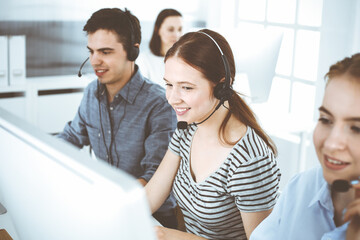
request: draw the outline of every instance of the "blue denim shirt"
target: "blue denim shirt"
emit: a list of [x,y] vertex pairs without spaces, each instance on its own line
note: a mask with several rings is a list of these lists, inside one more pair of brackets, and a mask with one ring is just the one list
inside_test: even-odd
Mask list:
[[[91,146],[97,158],[102,159],[109,162],[108,157],[107,150],[110,150],[111,136],[111,128],[113,132],[113,142],[111,150],[113,161],[113,165],[127,172],[136,178],[142,178],[148,182],[156,170],[165,154],[171,137],[177,122],[175,113],[172,108],[167,102],[164,89],[158,85],[151,82],[143,77],[136,66],[136,72],[129,82],[119,91],[112,102],[108,104],[105,85],[99,84],[97,80],[90,83],[85,90],[82,100],[77,113],[73,121],[67,123],[63,131],[57,136],[81,148],[87,145]],[[168,209],[175,206],[175,200],[171,197],[160,210]],[[109,118],[109,112],[111,117],[111,122]],[[104,143],[105,138],[106,147]]]

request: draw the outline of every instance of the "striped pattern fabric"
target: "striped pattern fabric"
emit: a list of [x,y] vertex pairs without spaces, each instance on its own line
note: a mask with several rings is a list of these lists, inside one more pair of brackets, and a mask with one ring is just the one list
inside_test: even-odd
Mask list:
[[190,153],[191,143],[197,127],[192,125],[185,130],[176,129],[168,148],[182,158],[180,164],[173,186],[173,192],[183,213],[187,232],[210,239],[247,239],[244,229],[241,217],[240,212],[253,212],[271,209],[275,205],[281,175],[272,152],[265,143],[255,132],[252,128],[248,127],[245,135],[232,149],[230,153],[218,170],[208,177],[202,182],[197,183],[192,179],[190,168]]

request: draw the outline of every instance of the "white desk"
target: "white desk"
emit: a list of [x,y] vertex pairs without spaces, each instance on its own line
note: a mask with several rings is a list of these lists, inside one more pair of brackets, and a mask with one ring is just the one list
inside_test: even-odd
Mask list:
[[[0,229],[5,229],[12,238],[14,240],[20,240],[20,238],[18,236],[14,226],[11,218],[8,212],[4,214],[0,214]],[[153,225],[156,226],[162,226],[154,217],[153,220]]]
[[10,213],[0,214],[0,229],[5,229],[12,238],[14,240],[19,240],[19,238],[17,234],[11,218],[9,214]]

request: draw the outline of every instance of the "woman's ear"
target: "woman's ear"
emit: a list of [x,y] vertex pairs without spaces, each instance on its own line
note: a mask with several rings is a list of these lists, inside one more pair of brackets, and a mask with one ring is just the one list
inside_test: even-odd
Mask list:
[[[222,78],[219,82],[220,83],[225,83],[225,78],[226,77]],[[231,86],[233,82],[233,80],[234,79],[230,78],[230,84],[229,85]]]

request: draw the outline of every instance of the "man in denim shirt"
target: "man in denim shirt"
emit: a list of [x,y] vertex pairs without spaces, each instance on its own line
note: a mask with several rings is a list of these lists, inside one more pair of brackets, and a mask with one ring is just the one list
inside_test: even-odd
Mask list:
[[[116,8],[111,9],[102,9],[94,13],[85,25],[83,30],[87,32],[88,38],[88,47],[90,54],[90,62],[98,79],[90,83],[84,92],[83,98],[77,113],[73,121],[68,123],[59,137],[81,148],[87,145],[91,146],[97,158],[102,159],[134,176],[144,187],[156,170],[166,151],[172,133],[176,126],[176,116],[166,99],[164,89],[144,78],[134,62],[138,55],[141,38],[140,25],[138,19],[127,10],[123,11]],[[174,228],[178,225],[174,214],[175,200],[171,195],[161,208],[153,215],[162,225]]]

